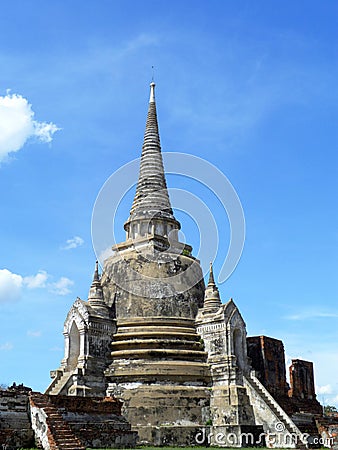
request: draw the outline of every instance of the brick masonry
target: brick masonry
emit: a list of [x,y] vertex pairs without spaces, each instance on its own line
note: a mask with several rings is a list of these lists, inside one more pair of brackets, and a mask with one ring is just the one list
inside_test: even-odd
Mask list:
[[131,426],[121,414],[121,402],[113,398],[88,398],[72,396],[50,396],[38,393],[34,393],[28,388],[19,388],[11,390],[0,390],[0,445],[7,450],[22,448],[31,448],[37,445],[45,450],[83,450],[87,448],[126,448],[136,446],[137,433],[131,430]]
[[13,390],[0,390],[0,446],[4,446],[8,450],[24,447],[34,447],[34,434],[31,425],[28,412],[28,406],[29,402],[28,398],[29,392],[27,391]]

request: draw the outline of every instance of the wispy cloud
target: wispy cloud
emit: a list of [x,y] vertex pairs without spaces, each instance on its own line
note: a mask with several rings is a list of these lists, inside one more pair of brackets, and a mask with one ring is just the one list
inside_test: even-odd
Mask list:
[[61,277],[56,281],[52,281],[53,277],[44,270],[40,270],[37,274],[23,277],[22,275],[13,273],[7,269],[0,269],[0,303],[3,303],[17,301],[21,299],[24,291],[24,289],[40,289],[44,288],[53,294],[63,296],[71,293],[70,287],[75,283],[67,277]]
[[61,247],[63,250],[67,250],[74,249],[84,244],[84,240],[80,237],[79,236],[75,236],[72,238],[67,240],[65,245]]
[[50,288],[50,292],[51,292],[57,295],[64,296],[70,293],[71,293],[71,291],[70,287],[74,285],[73,281],[66,277],[61,277],[58,281],[51,284]]
[[35,113],[32,109],[32,105],[22,95],[12,94],[8,91],[6,96],[0,96],[0,162],[7,160],[9,155],[22,149],[29,139],[34,138],[43,143],[48,143],[52,141],[54,133],[60,129],[54,123],[40,122],[34,120]]
[[46,283],[49,276],[46,271],[40,270],[36,275],[24,277],[23,280],[24,284],[30,289],[40,288],[44,288],[46,287]]
[[321,311],[312,310],[308,310],[308,311],[305,310],[298,313],[292,314],[285,316],[284,315],[284,319],[295,321],[301,321],[313,319],[334,318],[338,318],[338,313]]
[[14,347],[12,343],[8,342],[7,342],[3,344],[0,344],[0,351],[9,351],[13,349],[13,347]]

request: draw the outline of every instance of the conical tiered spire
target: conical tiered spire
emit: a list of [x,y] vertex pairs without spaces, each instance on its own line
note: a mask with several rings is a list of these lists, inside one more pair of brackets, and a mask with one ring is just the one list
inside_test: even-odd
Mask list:
[[150,83],[150,98],[142,151],[139,176],[135,196],[130,212],[130,216],[128,220],[125,224],[125,229],[127,232],[127,239],[145,236],[149,234],[156,234],[167,237],[171,230],[180,228],[180,224],[174,217],[170,202],[165,176],[160,144],[155,97],[155,82]]
[[89,291],[88,300],[91,306],[104,306],[103,296],[103,292],[99,274],[98,267],[98,261],[96,261],[94,274],[92,283]]
[[217,311],[221,305],[221,302],[218,288],[217,287],[214,280],[213,269],[212,263],[210,263],[210,268],[209,279],[208,284],[205,291],[204,305],[204,309],[213,312]]
[[216,286],[215,284],[213,272],[213,267],[212,262],[210,262],[210,267],[209,276],[208,287],[209,285],[212,286],[210,285]]

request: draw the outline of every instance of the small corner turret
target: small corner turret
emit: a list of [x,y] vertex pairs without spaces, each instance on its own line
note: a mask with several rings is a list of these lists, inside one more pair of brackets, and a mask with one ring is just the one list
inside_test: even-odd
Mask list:
[[208,284],[205,290],[204,304],[203,307],[205,311],[205,312],[209,312],[212,313],[217,311],[220,307],[222,303],[221,302],[219,291],[217,287],[214,279],[213,268],[212,262],[210,262],[210,266],[209,279]]
[[98,266],[98,262],[96,259],[95,268],[93,279],[89,292],[88,297],[88,301],[91,307],[100,306],[100,307],[105,306],[105,304],[103,298],[103,292],[102,288],[101,283]]

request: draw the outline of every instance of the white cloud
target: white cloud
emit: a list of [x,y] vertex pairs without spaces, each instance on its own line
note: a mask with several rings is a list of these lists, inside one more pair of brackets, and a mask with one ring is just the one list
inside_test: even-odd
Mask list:
[[34,136],[35,136],[43,143],[50,143],[53,138],[53,134],[61,129],[56,126],[56,125],[52,123],[40,122],[34,122],[35,124],[35,131]]
[[68,288],[74,284],[74,282],[73,281],[66,277],[61,277],[58,281],[51,284],[50,287],[50,292],[54,293],[54,294],[63,296],[68,294],[72,291]]
[[21,292],[23,283],[23,279],[21,275],[15,274],[6,269],[0,269],[0,302],[10,302],[18,300],[21,296]]
[[31,106],[25,98],[20,95],[7,93],[5,96],[0,96],[0,162],[6,160],[10,153],[19,151],[29,139],[34,138],[45,144],[52,141],[53,135],[56,131],[61,130],[54,123],[39,122],[34,119],[34,113]]
[[46,288],[50,292],[54,294],[63,296],[68,294],[72,291],[69,288],[75,283],[67,277],[62,277],[58,280],[54,282],[46,282],[53,277],[43,270],[40,270],[37,274],[24,277],[18,274],[13,273],[7,269],[0,269],[0,303],[11,302],[19,300],[21,298],[25,288],[30,290],[33,289],[37,289]]
[[66,241],[66,245],[61,249],[65,250],[74,249],[82,245],[83,245],[84,241],[81,237],[77,236],[74,237]]
[[7,342],[3,344],[0,344],[0,351],[9,351],[13,349],[13,344],[9,342]]
[[318,386],[316,389],[316,393],[320,395],[327,394],[331,394],[332,392],[332,386],[329,384],[322,386]]
[[49,276],[46,271],[40,270],[36,275],[24,277],[23,281],[26,286],[30,289],[41,288],[45,288],[46,286],[46,282]]
[[34,331],[30,330],[27,331],[27,336],[34,337],[40,337],[42,334],[43,333],[39,330]]

